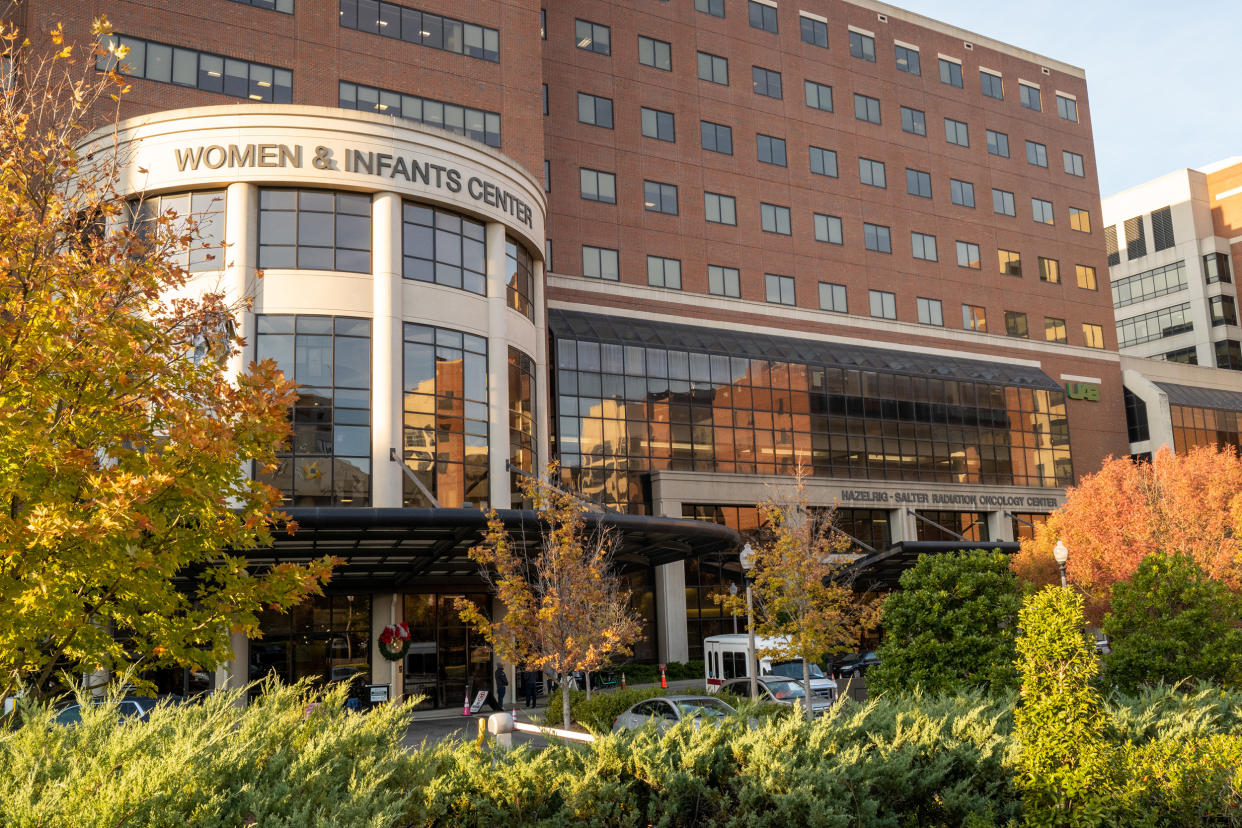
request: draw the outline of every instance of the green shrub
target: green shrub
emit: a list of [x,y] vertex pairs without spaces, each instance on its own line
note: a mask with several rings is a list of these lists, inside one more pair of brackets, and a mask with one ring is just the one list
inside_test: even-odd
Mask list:
[[1242,736],[1216,734],[1188,739],[1181,736],[1160,738],[1139,746],[1129,745],[1124,749],[1123,760],[1128,787],[1125,796],[1135,824],[1196,827],[1207,825],[1242,825]]
[[[624,672],[628,685],[654,683],[658,683],[660,678],[659,665],[630,663],[611,667],[610,671],[618,681]],[[693,660],[688,662],[670,662],[666,664],[666,678],[670,681],[692,680],[705,678],[705,665],[703,660]]]
[[[574,690],[570,692],[570,721],[593,733],[610,733],[614,719],[631,706],[644,699],[667,694],[669,691],[658,688],[594,690],[588,701],[585,691]],[[562,725],[561,711],[562,707],[562,689],[558,688],[549,698],[545,726],[558,727]]]

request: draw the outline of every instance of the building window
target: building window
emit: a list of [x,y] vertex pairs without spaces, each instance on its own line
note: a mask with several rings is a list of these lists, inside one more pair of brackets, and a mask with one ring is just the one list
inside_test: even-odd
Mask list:
[[610,204],[616,204],[616,194],[615,175],[611,173],[583,168],[580,168],[580,190],[582,199]]
[[816,241],[839,245],[843,244],[842,222],[839,217],[817,213],[813,214],[814,234]]
[[770,5],[752,0],[748,0],[748,13],[750,26],[770,33],[778,33],[777,9],[775,5]]
[[1056,95],[1058,114],[1062,119],[1073,122],[1078,122],[1078,110],[1076,100],[1061,94]]
[[652,109],[645,107],[640,107],[641,125],[641,134],[646,137],[668,142],[673,142],[675,138],[674,117],[673,113]]
[[1238,325],[1235,301],[1231,296],[1214,296],[1209,298],[1209,304],[1211,323],[1213,327],[1225,325]]
[[943,57],[939,59],[939,69],[940,79],[942,83],[959,88],[963,88],[963,83],[962,72],[960,63],[948,60]]
[[671,71],[671,47],[670,43],[639,35],[638,41],[639,64],[666,71]]
[[1042,257],[1038,257],[1038,266],[1041,281],[1055,284],[1060,283],[1059,260]]
[[[1115,266],[1120,263],[1120,259],[1116,226],[1111,225],[1105,228],[1105,244],[1107,260],[1109,266]],[[1073,223],[1073,212],[1074,208],[1071,208],[1071,223]]]
[[896,67],[900,71],[905,72],[917,76],[921,75],[920,56],[919,50],[899,44],[894,43]]
[[[443,507],[484,506],[488,503],[488,370],[486,338],[457,331],[408,323],[404,324],[404,398],[403,457],[408,468]],[[430,507],[419,488],[406,479],[402,504],[408,507]]]
[[838,177],[837,155],[835,151],[817,147],[809,146],[810,169],[813,174],[834,177]]
[[1215,362],[1217,367],[1235,370],[1242,370],[1242,344],[1234,340],[1222,340],[1214,343]]
[[1147,252],[1146,245],[1145,230],[1142,215],[1125,220],[1124,229],[1127,246],[1127,260],[1134,260],[1145,256]]
[[782,86],[780,73],[757,66],[752,66],[753,91],[757,94],[778,99],[782,99]]
[[917,232],[911,232],[912,255],[914,259],[929,261],[938,261],[937,257],[936,236]]
[[708,265],[709,290],[711,294],[736,298],[740,297],[740,285],[739,272],[736,268],[713,265]]
[[973,269],[981,269],[981,258],[979,245],[969,242],[958,240],[956,244],[957,260],[958,266]]
[[[338,20],[341,26],[424,46],[494,62],[499,62],[499,31],[495,29],[383,1],[378,2],[363,0],[340,0]],[[271,0],[249,0],[250,4],[271,7]],[[292,14],[292,0],[277,0],[287,4]]]
[[926,136],[926,132],[925,113],[921,110],[901,106],[900,110],[902,129],[905,132],[921,136]]
[[703,52],[698,52],[698,77],[703,80],[722,85],[728,85],[728,62],[726,58]]
[[695,0],[695,7],[696,11],[720,18],[725,18],[725,11],[724,0]]
[[550,160],[544,159],[544,180],[545,192],[551,192],[551,171]]
[[954,179],[950,179],[951,191],[951,200],[953,204],[971,208],[975,208],[975,200],[973,183]]
[[1081,289],[1098,290],[1095,268],[1090,266],[1079,265],[1075,265],[1077,285]]
[[1153,232],[1153,249],[1157,252],[1171,248],[1175,245],[1171,212],[1171,207],[1165,207],[1151,212],[1151,217]]
[[446,210],[437,209],[406,201],[403,206],[403,274],[405,278],[463,289],[479,295],[486,295],[486,261],[485,224]]
[[922,324],[942,327],[944,326],[941,300],[919,297],[917,301],[918,322]]
[[890,228],[886,226],[864,223],[864,243],[867,250],[891,254],[891,247]]
[[807,106],[813,108],[829,112],[833,111],[832,87],[824,84],[805,80],[805,101]]
[[1016,216],[1016,211],[1014,197],[1013,193],[996,189],[992,190],[993,197],[994,213],[1012,216]]
[[1047,168],[1048,164],[1046,145],[1036,142],[1028,140],[1025,142],[1026,148],[1026,153],[1028,164],[1041,167]]
[[[293,0],[233,0],[233,2],[238,2],[255,7],[263,9],[272,10],[290,15],[294,13],[294,7]],[[350,1],[348,0],[342,0],[342,8]]]
[[1065,150],[1063,150],[1063,159],[1064,169],[1066,173],[1077,177],[1085,177],[1084,159],[1082,155]]
[[677,290],[681,290],[681,260],[647,255],[648,286]]
[[578,92],[578,121],[583,123],[609,129],[613,129],[613,103],[612,99],[581,92]]
[[729,155],[733,155],[732,134],[731,127],[701,120],[701,141],[703,150]]
[[226,193],[223,189],[156,196],[147,196],[139,200],[126,202],[128,222],[139,236],[147,236],[158,232],[160,218],[171,210],[176,216],[165,232],[172,238],[179,238],[187,234],[188,224],[192,221],[196,229],[192,244],[168,251],[167,257],[189,272],[218,271],[225,269],[224,245],[225,241],[225,209]]
[[997,156],[1006,158],[1010,158],[1009,142],[1007,134],[991,130],[987,130],[987,147],[988,153]]
[[1111,283],[1112,297],[1115,308],[1123,307],[1157,297],[1185,290],[1188,286],[1184,260],[1118,279]]
[[256,320],[256,360],[272,359],[285,376],[299,386],[291,412],[292,435],[277,452],[277,468],[268,474],[259,472],[256,477],[281,491],[286,506],[366,506],[370,504],[371,456],[370,414],[371,404],[371,320],[358,318],[303,315],[257,315]]
[[523,245],[510,237],[506,237],[506,277],[507,305],[533,321],[534,317],[532,300],[534,283],[533,276],[534,270],[532,257]]
[[819,282],[819,301],[821,310],[843,313],[848,313],[847,296],[846,286],[835,283]]
[[1037,111],[1042,111],[1042,105],[1040,88],[1019,81],[1020,102],[1023,107]]
[[547,26],[546,9],[540,9],[540,40],[547,40]]
[[850,53],[852,57],[872,62],[876,61],[875,52],[875,44],[874,37],[856,31],[850,30],[849,35]]
[[[395,116],[418,123],[436,127],[480,142],[493,147],[501,147],[501,126],[499,113],[475,109],[432,99],[341,81],[338,85],[338,105],[342,108]],[[358,160],[369,157],[368,153],[356,152],[353,157]],[[609,124],[611,125],[611,102],[609,101]]]
[[734,196],[705,192],[704,196],[705,204],[705,218],[707,222],[736,226],[736,208]]
[[877,290],[869,290],[870,313],[871,317],[894,320],[897,318],[894,293]]
[[907,190],[909,194],[916,196],[930,199],[932,197],[931,182],[931,177],[929,173],[923,171],[907,168],[906,172],[907,176]]
[[980,70],[980,85],[982,93],[986,96],[1000,100],[1004,99],[1002,76],[985,70]]
[[263,269],[289,268],[371,273],[371,196],[313,190],[262,189],[259,201],[259,267]]
[[785,305],[795,305],[795,283],[792,277],[770,274],[765,274],[766,302]]
[[865,185],[881,188],[886,188],[886,183],[885,166],[883,162],[865,158],[859,158],[859,166],[860,182]]
[[828,35],[826,22],[821,20],[810,17],[805,14],[800,14],[800,20],[801,36],[802,42],[828,49]]
[[1000,249],[998,252],[998,260],[999,272],[1001,275],[1022,276],[1021,259],[1019,252]]
[[788,207],[776,205],[761,203],[761,228],[765,232],[787,235],[791,235],[791,228],[790,211]]
[[756,139],[757,151],[757,160],[761,162],[781,166],[787,166],[786,147],[784,139],[757,133]]
[[1191,318],[1189,302],[1117,321],[1118,348],[1123,348],[1178,335],[1179,334],[1193,331],[1193,322]]
[[651,181],[644,181],[644,206],[647,211],[657,212],[672,215],[678,215],[677,186],[670,184]]
[[1006,311],[1004,313],[1005,318],[1006,334],[1012,337],[1016,337],[1029,338],[1029,332],[1026,313],[1022,312]]
[[1149,424],[1146,405],[1144,401],[1128,389],[1123,387],[1123,393],[1128,432],[1128,440],[1132,443],[1145,441],[1150,439]]
[[1089,214],[1086,210],[1074,207],[1069,207],[1070,223],[1071,229],[1080,232],[1087,233],[1091,233],[1091,227]]
[[[125,35],[108,35],[101,39],[102,54],[96,59],[96,68],[101,71],[115,70],[127,76],[219,93],[228,96],[261,102],[292,103],[292,74],[290,70],[159,43]],[[128,50],[124,59],[118,59],[115,52],[122,47]]]
[[579,19],[575,21],[575,28],[576,48],[605,55],[610,55],[610,31],[609,27],[591,22]]
[[947,142],[964,147],[969,147],[969,142],[968,127],[966,123],[945,117],[945,133]]
[[[1176,349],[1166,352],[1161,357],[1152,357],[1162,359],[1166,361],[1194,365],[1198,365],[1197,354],[1197,349],[1194,345],[1189,347]],[[1083,335],[1086,336],[1085,330]]]
[[981,332],[986,332],[987,330],[985,309],[983,307],[964,304],[962,305],[963,329]]
[[1103,329],[1101,325],[1090,323],[1082,323],[1082,329],[1085,347],[1101,349],[1105,348],[1103,334]]
[[1206,283],[1211,284],[1218,282],[1232,283],[1229,259],[1228,254],[1216,252],[1205,255],[1203,260]]
[[582,275],[585,277],[611,281],[619,281],[618,250],[582,245]]
[[519,483],[523,476],[518,471],[524,472],[528,475],[538,474],[539,468],[536,459],[536,420],[534,404],[537,398],[536,365],[532,357],[509,345],[508,349],[508,375],[510,437],[511,495],[514,508],[530,508],[531,504],[525,501]]
[[854,104],[855,116],[857,120],[864,121],[876,124],[881,124],[880,103],[878,99],[856,93],[854,95]]
[[1051,202],[1041,199],[1032,197],[1032,213],[1034,222],[1050,225],[1054,224],[1054,215],[1053,206]]
[[1067,343],[1067,334],[1065,320],[1051,317],[1045,317],[1045,337],[1046,341],[1063,344]]

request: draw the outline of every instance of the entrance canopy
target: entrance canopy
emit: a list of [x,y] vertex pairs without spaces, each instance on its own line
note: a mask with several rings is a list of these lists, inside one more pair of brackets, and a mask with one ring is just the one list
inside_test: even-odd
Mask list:
[[[331,591],[392,591],[430,585],[449,587],[478,587],[479,566],[468,557],[468,550],[481,541],[486,525],[486,513],[478,509],[362,508],[288,508],[284,510],[297,525],[296,532],[276,532],[273,547],[248,551],[245,556],[253,564],[299,563],[328,554],[343,560],[332,576]],[[610,513],[584,513],[587,531],[609,531],[616,537],[614,560],[622,573],[736,549],[742,540],[736,531],[725,526],[693,520]],[[538,515],[534,510],[497,510],[515,543],[537,546],[541,536]]]
[[852,585],[856,592],[880,592],[898,589],[901,574],[915,565],[920,554],[939,554],[962,550],[998,550],[1012,556],[1020,550],[1019,542],[927,541],[901,541],[885,550],[860,558],[837,572],[833,578],[839,583]]

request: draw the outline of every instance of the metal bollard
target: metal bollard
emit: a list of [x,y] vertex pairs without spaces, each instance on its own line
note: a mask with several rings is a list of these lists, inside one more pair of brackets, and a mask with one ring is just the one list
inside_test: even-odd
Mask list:
[[[505,712],[496,712],[487,717],[487,731],[494,736],[498,745],[504,748],[511,748],[513,743],[512,739],[514,720],[513,716]],[[480,729],[483,725],[482,719],[480,720]]]

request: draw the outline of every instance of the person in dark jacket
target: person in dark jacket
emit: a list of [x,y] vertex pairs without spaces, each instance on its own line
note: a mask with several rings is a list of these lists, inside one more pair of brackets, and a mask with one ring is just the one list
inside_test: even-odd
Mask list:
[[505,669],[502,665],[497,665],[495,672],[495,694],[499,707],[503,708],[506,693],[509,683]]
[[538,684],[537,672],[528,668],[522,672],[522,684],[525,697],[526,707],[531,708],[536,707]]

